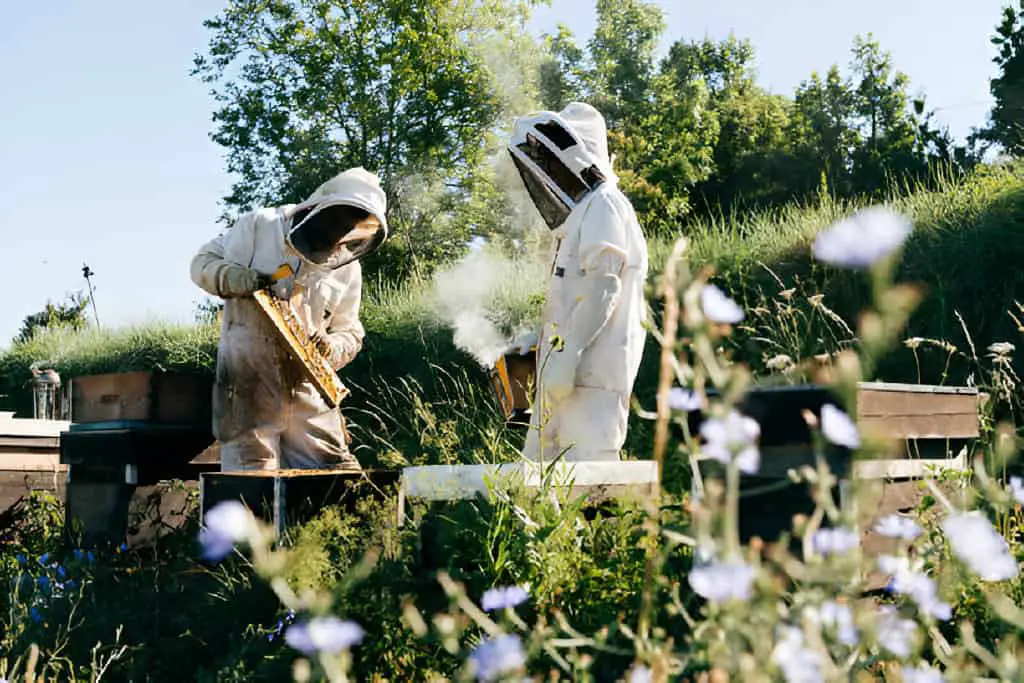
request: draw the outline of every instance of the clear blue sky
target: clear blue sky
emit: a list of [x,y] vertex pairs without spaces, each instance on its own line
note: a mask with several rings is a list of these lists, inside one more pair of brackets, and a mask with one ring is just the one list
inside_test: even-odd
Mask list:
[[[216,13],[221,2],[184,0],[156,5],[117,0],[6,3],[0,27],[0,88],[4,121],[0,129],[0,222],[4,259],[0,280],[6,295],[0,311],[0,348],[15,334],[24,316],[85,286],[80,269],[84,261],[93,269],[100,320],[105,327],[156,318],[187,322],[202,293],[189,281],[188,262],[198,246],[217,232],[218,200],[230,188],[220,150],[208,138],[213,104],[203,85],[189,75],[193,53],[206,45],[202,20]],[[893,55],[897,67],[910,75],[913,89],[923,91],[942,122],[959,138],[984,121],[989,102],[987,79],[995,74],[989,38],[1000,16],[1001,0],[679,0],[659,0],[667,15],[666,42],[677,38],[724,37],[731,31],[752,40],[757,50],[760,82],[774,91],[788,93],[814,69],[824,70],[834,63],[846,64],[854,34],[871,31]],[[584,40],[594,27],[594,0],[555,0],[552,7],[538,10],[532,27],[546,31],[562,18]]]

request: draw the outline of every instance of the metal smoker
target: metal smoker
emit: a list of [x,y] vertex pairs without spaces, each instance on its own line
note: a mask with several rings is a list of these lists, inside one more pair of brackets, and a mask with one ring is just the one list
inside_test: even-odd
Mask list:
[[65,411],[60,391],[61,385],[61,379],[58,373],[51,369],[41,370],[33,367],[33,418],[39,420],[55,420],[66,419]]

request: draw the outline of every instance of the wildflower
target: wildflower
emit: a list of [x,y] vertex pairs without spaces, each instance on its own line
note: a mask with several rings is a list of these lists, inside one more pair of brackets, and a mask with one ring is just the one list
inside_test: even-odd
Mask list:
[[1024,480],[1017,476],[1011,476],[1009,481],[1011,493],[1018,504],[1024,505]]
[[25,555],[21,553],[20,553],[16,555],[16,559],[19,565],[23,566],[27,563],[27,559]]
[[710,418],[701,425],[700,432],[706,441],[702,448],[702,453],[713,459],[728,465],[734,459],[741,473],[754,474],[758,471],[760,455],[755,441],[760,435],[760,426],[755,420],[732,410],[723,418]]
[[787,683],[810,683],[825,680],[821,668],[821,659],[818,653],[806,647],[803,634],[797,627],[788,626],[782,628],[780,637],[771,655],[771,660],[780,668]]
[[910,518],[893,513],[886,516],[879,520],[874,527],[874,531],[884,536],[906,540],[912,540],[922,533],[923,529]]
[[363,629],[356,623],[349,621],[344,621],[333,616],[313,618],[306,622],[289,626],[285,633],[285,640],[289,646],[307,655],[311,655],[321,652],[333,654],[346,650],[361,642],[364,635]]
[[929,577],[912,569],[908,560],[887,555],[880,555],[877,561],[878,566],[881,571],[892,576],[892,580],[887,586],[887,590],[910,597],[918,606],[921,611],[943,621],[949,620],[952,616],[952,609],[950,605],[939,600],[937,596],[937,588],[933,580]]
[[1010,552],[1006,540],[996,532],[989,520],[976,511],[951,514],[944,519],[941,526],[949,541],[955,555],[984,581],[1002,581],[1016,577],[1019,572],[1018,564]]
[[703,401],[701,397],[697,392],[679,387],[674,387],[669,391],[668,398],[668,404],[670,409],[684,412],[691,412],[699,410],[703,407]]
[[38,563],[44,566],[48,563],[49,557],[48,553],[43,553],[38,559]]
[[785,354],[780,354],[773,357],[766,362],[766,368],[770,370],[786,370],[794,366],[794,363],[791,357]]
[[526,658],[519,636],[504,634],[491,639],[485,639],[474,650],[469,657],[469,661],[478,681],[492,681],[524,666]]
[[528,599],[528,593],[522,588],[518,586],[512,586],[510,587],[504,587],[494,588],[487,591],[482,595],[481,605],[484,611],[492,611],[498,609],[510,609],[520,604]]
[[922,664],[917,667],[912,667],[904,666],[900,668],[900,677],[904,683],[941,683],[945,679],[939,671],[926,664]]
[[43,616],[39,609],[33,606],[30,610],[30,616],[32,620],[36,623],[42,622]]
[[835,554],[846,554],[855,548],[859,546],[860,540],[859,535],[855,532],[841,527],[821,529],[816,532],[813,539],[814,548],[822,555]]
[[1007,356],[1013,353],[1015,347],[1012,343],[1004,342],[997,342],[990,345],[987,349],[989,352],[995,356]]
[[847,218],[838,221],[817,236],[812,247],[815,258],[823,262],[847,268],[866,268],[889,256],[902,246],[914,228],[908,218],[883,207],[873,207],[862,210]]
[[891,605],[882,605],[879,609],[880,615],[877,634],[878,640],[882,647],[898,657],[902,658],[909,657],[917,632],[917,624],[913,621],[899,617],[895,607]]
[[74,548],[73,554],[76,560],[81,561],[84,559],[84,552],[80,549],[76,548],[75,550]]
[[651,670],[647,667],[642,665],[636,665],[630,672],[628,680],[628,683],[653,683],[653,678]]
[[199,540],[203,549],[203,557],[214,562],[219,561],[233,550],[236,543],[247,538],[253,528],[253,519],[251,513],[240,501],[230,500],[218,504],[209,510],[205,516],[205,527],[200,531]]
[[120,552],[126,552],[128,549],[127,544],[122,542],[118,547],[117,550]]
[[826,439],[832,443],[852,450],[860,447],[860,438],[858,428],[845,412],[830,404],[824,404],[821,410],[821,426],[822,432]]
[[913,337],[907,339],[903,341],[904,346],[911,349],[918,349],[925,340],[920,337]]
[[42,591],[47,592],[50,590],[51,584],[50,579],[46,576],[40,576],[37,580],[38,586]]
[[63,566],[58,566],[56,570],[56,572],[59,578],[65,578],[66,574],[66,571]]
[[854,624],[852,612],[848,606],[834,601],[830,601],[822,604],[818,609],[815,617],[827,628],[835,632],[837,639],[843,644],[851,647],[857,644],[860,635]]
[[92,551],[88,551],[86,555],[86,559],[88,563],[92,563],[95,561],[95,557],[93,552]]
[[717,286],[709,284],[702,289],[700,296],[702,309],[706,317],[713,322],[723,324],[734,324],[744,320],[744,311],[731,299],[722,292]]
[[694,591],[711,602],[719,603],[735,600],[745,601],[750,598],[751,589],[755,576],[754,568],[744,563],[724,562],[717,561],[692,568],[687,579]]

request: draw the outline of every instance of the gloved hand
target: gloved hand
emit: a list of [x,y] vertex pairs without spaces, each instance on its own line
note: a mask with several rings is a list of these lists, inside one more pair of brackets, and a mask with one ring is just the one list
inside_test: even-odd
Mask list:
[[253,269],[235,264],[228,264],[222,273],[221,278],[220,293],[223,298],[245,297],[270,285],[271,281],[270,275],[264,275]]
[[542,378],[542,384],[541,389],[549,403],[557,403],[563,401],[573,391],[580,353],[566,346],[562,351],[553,351],[549,356],[541,374]]

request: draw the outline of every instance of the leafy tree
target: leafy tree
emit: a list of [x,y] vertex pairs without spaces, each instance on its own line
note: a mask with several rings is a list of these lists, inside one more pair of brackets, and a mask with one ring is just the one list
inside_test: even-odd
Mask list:
[[1010,155],[1019,156],[1024,152],[1024,58],[1024,0],[1020,0],[1018,9],[1011,6],[1003,8],[1002,18],[991,41],[998,49],[998,53],[993,60],[999,69],[999,75],[990,81],[990,92],[995,101],[987,127],[980,132],[976,139],[982,142],[999,145]]
[[42,310],[25,318],[18,334],[14,339],[14,343],[26,343],[40,330],[62,328],[77,330],[85,328],[88,324],[86,310],[90,299],[79,292],[68,296],[64,302],[57,304],[48,301]]
[[555,35],[543,34],[545,57],[539,67],[539,80],[540,98],[542,105],[550,110],[558,111],[570,102],[582,99],[586,90],[586,81],[589,73],[585,53],[576,43],[570,29],[563,24],[559,24]]
[[[436,191],[460,193],[485,153],[488,130],[496,124],[505,103],[487,58],[496,38],[519,36],[533,0],[509,3],[492,0],[231,0],[221,14],[204,23],[211,32],[207,53],[196,57],[193,74],[210,84],[219,108],[214,115],[213,140],[227,149],[227,168],[240,178],[225,201],[233,211],[256,205],[302,201],[319,184],[346,167],[362,166],[378,173],[387,192],[396,235],[409,228],[414,234],[391,244],[369,263],[401,276],[420,259],[436,259],[468,241],[470,233],[455,223],[436,224],[399,188],[427,179]],[[414,252],[398,247],[414,243],[424,248]]]

